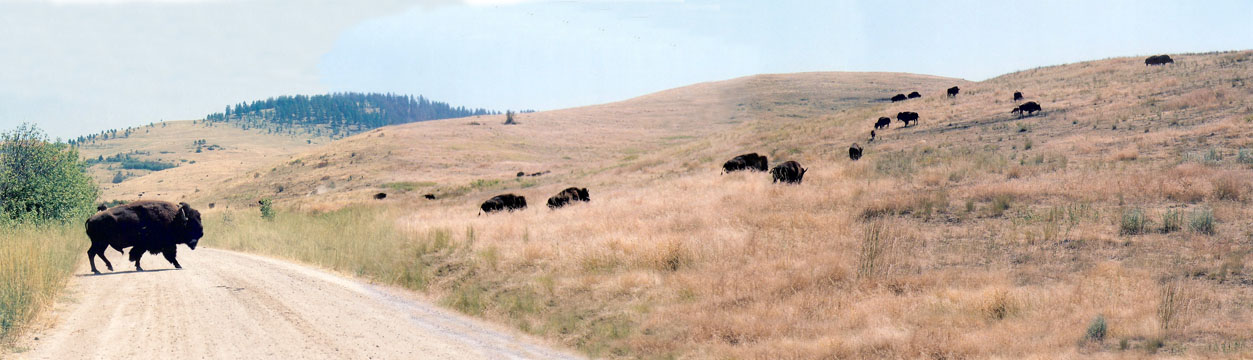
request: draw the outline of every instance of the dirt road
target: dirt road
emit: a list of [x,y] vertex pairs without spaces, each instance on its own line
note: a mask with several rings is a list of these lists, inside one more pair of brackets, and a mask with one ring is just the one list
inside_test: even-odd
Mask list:
[[149,271],[138,273],[117,252],[110,253],[118,272],[76,277],[52,314],[53,327],[26,336],[28,351],[9,355],[21,359],[461,359],[578,358],[570,353],[549,348],[531,339],[427,304],[402,291],[375,286],[282,261],[240,253],[204,248],[194,251],[180,251],[181,270],[175,270],[159,256],[145,258],[144,265]]

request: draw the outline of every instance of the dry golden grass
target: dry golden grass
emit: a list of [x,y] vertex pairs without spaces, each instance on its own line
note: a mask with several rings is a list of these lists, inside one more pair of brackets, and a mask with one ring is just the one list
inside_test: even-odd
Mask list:
[[[260,221],[254,209],[211,212],[206,243],[293,258],[424,290],[449,307],[509,324],[606,358],[1140,358],[1144,357],[1253,358],[1253,281],[1248,200],[1251,169],[1245,150],[1253,137],[1253,89],[1232,80],[1253,77],[1253,52],[1175,55],[1176,65],[1146,68],[1140,58],[1122,58],[1034,69],[975,83],[930,78],[857,85],[887,75],[812,74],[754,77],[660,93],[622,103],[523,116],[516,127],[498,125],[500,119],[460,119],[380,129],[301,154],[268,174],[231,179],[201,198],[253,202],[257,196],[276,196],[283,211],[275,222]],[[810,169],[802,185],[778,185],[761,173],[718,174],[721,161],[746,151],[767,154],[773,163],[795,159]],[[522,212],[476,216],[478,202],[506,190],[528,196],[532,207]],[[571,184],[591,189],[592,202],[554,211],[542,207],[544,198]],[[864,143],[875,119],[902,111],[918,111],[923,119],[915,126],[882,130],[874,143]],[[890,104],[834,100],[860,90],[878,98],[908,90],[920,90],[925,98]],[[1045,107],[1043,113],[1021,119],[1009,113],[1015,89]],[[415,182],[413,192],[375,203],[366,196],[388,182]],[[1135,209],[1146,215],[1142,234],[1121,235],[1123,215]],[[867,147],[861,161],[847,161],[846,147],[856,141]],[[1103,339],[1088,337],[1088,329],[1099,316],[1107,324]],[[546,177],[514,179],[514,171],[553,170]],[[416,198],[428,191],[456,194],[434,202]],[[942,89],[959,83],[964,91],[955,99],[944,98]],[[274,193],[279,183],[296,192]]]
[[82,227],[75,225],[45,227],[23,226],[16,227],[0,226],[0,347],[7,347],[32,319],[42,310],[51,304],[83,257],[88,244],[82,236]]

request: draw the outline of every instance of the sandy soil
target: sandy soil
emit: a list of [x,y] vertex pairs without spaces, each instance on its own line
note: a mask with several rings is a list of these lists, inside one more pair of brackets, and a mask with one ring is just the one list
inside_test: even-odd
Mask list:
[[181,250],[179,259],[184,268],[178,271],[158,256],[143,259],[147,271],[137,274],[123,256],[110,250],[108,254],[119,271],[96,276],[81,275],[72,280],[66,296],[56,304],[50,318],[51,327],[33,332],[25,338],[27,351],[8,355],[20,359],[451,359],[579,358],[572,354],[540,345],[538,341],[440,309],[406,292],[368,284],[278,260],[215,249]]

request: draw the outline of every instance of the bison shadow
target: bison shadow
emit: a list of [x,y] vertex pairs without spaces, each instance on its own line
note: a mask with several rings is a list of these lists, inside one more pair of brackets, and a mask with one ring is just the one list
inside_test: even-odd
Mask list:
[[79,274],[74,275],[77,277],[91,277],[102,276],[117,275],[137,273],[149,273],[169,271],[183,270],[176,268],[164,268],[166,269],[142,270],[144,271],[132,270],[110,272],[95,274],[91,273]]

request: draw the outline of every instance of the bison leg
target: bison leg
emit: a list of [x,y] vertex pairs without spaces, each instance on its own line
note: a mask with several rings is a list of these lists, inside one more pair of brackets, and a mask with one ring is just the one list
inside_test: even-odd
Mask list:
[[163,255],[167,261],[168,261],[176,268],[181,269],[181,265],[177,262],[176,258],[176,247],[172,245],[162,250]]
[[130,261],[134,262],[135,264],[136,271],[144,271],[140,265],[140,261],[143,255],[146,250],[139,247],[140,246],[136,246],[131,248],[129,257]]
[[94,274],[100,274],[100,273],[95,266],[94,261],[95,256],[99,256],[104,262],[108,270],[112,271],[113,269],[109,261],[104,254],[104,250],[107,249],[108,245],[101,246],[94,244],[88,249],[87,254],[89,258],[89,264],[91,265],[91,269]]

